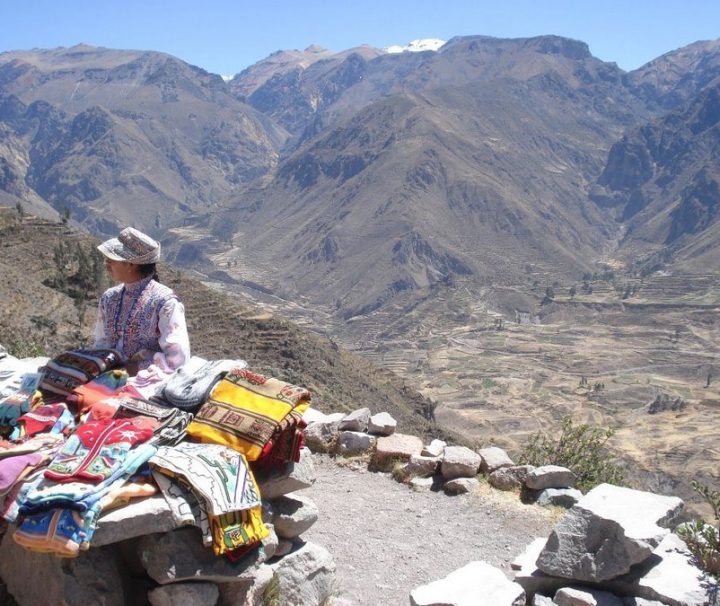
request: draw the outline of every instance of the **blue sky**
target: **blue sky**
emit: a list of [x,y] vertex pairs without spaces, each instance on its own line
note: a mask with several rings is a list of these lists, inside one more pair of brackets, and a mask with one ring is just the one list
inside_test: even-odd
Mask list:
[[279,50],[304,48],[314,43],[338,52],[364,43],[380,47],[406,43],[419,38],[449,38],[456,35],[487,35],[499,37],[524,37],[545,34],[557,34],[585,41],[596,58],[615,62],[625,70],[635,69],[655,57],[695,41],[720,38],[720,2],[716,0],[575,0],[413,0],[250,0],[167,0],[0,0],[0,51],[67,46],[83,43],[114,48],[164,51],[216,74],[231,75]]

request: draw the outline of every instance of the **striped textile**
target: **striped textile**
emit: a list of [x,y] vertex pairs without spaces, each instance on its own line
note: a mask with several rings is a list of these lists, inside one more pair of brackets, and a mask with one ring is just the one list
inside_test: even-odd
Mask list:
[[39,387],[41,391],[64,395],[68,395],[78,386],[86,383],[107,370],[119,367],[122,361],[121,354],[114,349],[89,349],[87,350],[72,350],[66,351],[49,361],[42,369],[42,375]]
[[292,412],[300,417],[309,406],[310,392],[303,388],[244,369],[235,369],[227,374],[213,389],[208,400],[200,409],[188,429],[188,435],[201,442],[222,444],[240,452],[251,462],[256,461],[281,426],[282,421]]

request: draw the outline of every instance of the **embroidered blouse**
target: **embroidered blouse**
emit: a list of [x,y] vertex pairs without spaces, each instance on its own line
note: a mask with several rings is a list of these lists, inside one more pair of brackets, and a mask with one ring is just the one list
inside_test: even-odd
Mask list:
[[113,348],[121,352],[126,360],[137,362],[140,371],[154,364],[167,373],[181,366],[190,358],[190,348],[184,312],[184,307],[172,290],[149,277],[133,283],[118,285],[107,290],[100,299],[95,332],[95,347],[101,348],[106,347]]

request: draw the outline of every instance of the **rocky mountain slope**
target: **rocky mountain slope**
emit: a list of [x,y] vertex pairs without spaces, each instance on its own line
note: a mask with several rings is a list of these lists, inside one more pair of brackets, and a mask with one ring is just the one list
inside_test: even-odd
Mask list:
[[231,95],[222,79],[162,53],[112,50],[81,45],[66,49],[0,53],[0,129],[4,135],[0,153],[2,189],[24,203],[36,195],[59,212],[67,212],[90,231],[99,234],[115,233],[117,226],[133,223],[159,235],[169,226],[180,224],[189,213],[205,210],[237,186],[264,174],[277,162],[278,150],[287,136],[284,130]]
[[[67,49],[20,51],[0,54],[0,202],[11,206],[19,202],[48,218],[63,213],[97,234],[108,234],[130,222],[165,240],[175,262],[211,273],[222,266],[229,281],[253,285],[288,302],[296,301],[340,320],[388,309],[403,298],[419,302],[444,285],[462,281],[479,298],[488,284],[506,285],[531,272],[550,281],[585,274],[621,238],[632,258],[647,240],[651,253],[682,232],[689,250],[710,249],[714,238],[676,226],[694,219],[674,218],[706,213],[697,209],[698,190],[713,192],[714,168],[698,172],[697,188],[675,173],[674,158],[658,176],[661,189],[673,178],[678,185],[665,193],[683,198],[683,207],[671,216],[652,205],[636,219],[645,231],[626,225],[627,214],[617,212],[616,185],[624,176],[620,137],[672,110],[681,113],[671,128],[683,129],[684,103],[712,105],[711,83],[718,74],[719,42],[700,42],[670,53],[629,74],[592,56],[584,43],[555,36],[510,40],[468,35],[452,39],[437,51],[391,54],[365,46],[335,54],[318,47],[279,52],[238,74],[230,83],[165,54],[78,46]],[[492,290],[502,309],[512,307],[496,288]]]
[[211,218],[210,231],[236,246],[217,260],[239,265],[231,277],[247,277],[287,300],[299,298],[343,318],[365,315],[388,304],[401,292],[415,291],[421,299],[431,286],[462,278],[476,289],[484,282],[498,283],[534,264],[540,273],[565,275],[587,271],[615,227],[587,196],[587,189],[602,171],[608,149],[624,128],[647,115],[643,105],[629,90],[618,67],[593,58],[583,43],[549,36],[508,41],[482,37],[456,38],[435,52],[380,56],[369,60],[354,53],[341,62],[318,61],[298,73],[270,79],[273,103],[294,115],[280,115],[272,107],[254,104],[299,136],[299,143],[267,178],[230,197],[223,210]]
[[675,267],[691,270],[718,265],[716,251],[720,236],[718,221],[718,201],[720,191],[720,76],[706,86],[690,104],[640,128],[630,132],[611,149],[607,164],[593,191],[593,198],[599,205],[612,208],[628,229],[620,246],[622,253],[628,260],[649,264],[651,269],[671,260]]

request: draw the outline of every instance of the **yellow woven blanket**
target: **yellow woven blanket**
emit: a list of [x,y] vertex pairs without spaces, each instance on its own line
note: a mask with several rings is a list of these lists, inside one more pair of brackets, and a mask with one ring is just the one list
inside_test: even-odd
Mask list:
[[244,369],[238,369],[230,372],[214,387],[207,402],[202,406],[189,426],[187,433],[198,441],[225,445],[244,454],[248,462],[257,460],[266,444],[285,417],[292,411],[302,415],[309,406],[310,392],[303,388]]

